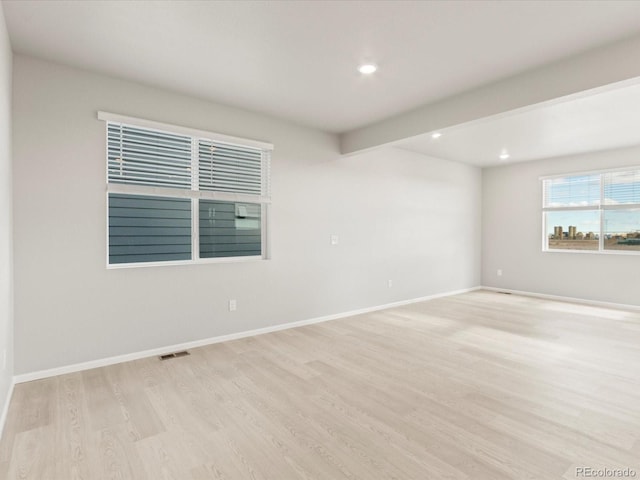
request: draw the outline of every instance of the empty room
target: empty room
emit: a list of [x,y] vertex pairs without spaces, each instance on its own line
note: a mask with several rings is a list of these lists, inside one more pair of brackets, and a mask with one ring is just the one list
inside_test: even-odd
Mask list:
[[0,0],[0,479],[57,480],[298,480],[436,480],[607,479],[640,477],[640,25],[640,1],[396,1]]

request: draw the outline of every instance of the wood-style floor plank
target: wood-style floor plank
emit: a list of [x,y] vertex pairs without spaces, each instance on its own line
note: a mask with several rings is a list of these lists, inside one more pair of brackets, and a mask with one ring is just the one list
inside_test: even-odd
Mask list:
[[195,480],[325,480],[353,479],[568,480],[579,478],[578,468],[632,469],[640,477],[640,313],[481,291],[464,294],[333,321],[194,349],[190,355],[165,361],[152,358],[16,385],[0,447],[0,478],[45,480],[156,479]]

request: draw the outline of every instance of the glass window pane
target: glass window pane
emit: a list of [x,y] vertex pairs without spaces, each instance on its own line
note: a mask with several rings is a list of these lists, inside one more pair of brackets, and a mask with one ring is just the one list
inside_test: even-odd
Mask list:
[[191,260],[191,200],[163,197],[117,194],[109,194],[109,264],[187,260]]
[[606,210],[604,213],[604,233],[605,237],[604,246],[605,250],[617,250],[640,251],[640,209],[626,209],[622,210]]
[[544,207],[566,207],[589,206],[596,206],[600,204],[600,174],[593,175],[581,175],[577,176],[547,179],[543,181],[544,189]]
[[640,204],[640,169],[636,170],[617,172],[612,172],[604,174],[604,189],[605,205],[636,204]]
[[261,228],[261,204],[238,202],[228,202],[208,200],[199,200],[199,226],[200,258],[251,256],[258,256],[262,254]]
[[599,250],[600,214],[598,210],[581,210],[579,211],[554,211],[546,212],[545,216],[547,247],[550,250]]

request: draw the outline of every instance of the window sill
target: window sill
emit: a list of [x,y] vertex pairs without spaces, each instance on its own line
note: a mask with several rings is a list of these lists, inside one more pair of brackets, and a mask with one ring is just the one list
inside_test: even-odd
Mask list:
[[598,250],[577,250],[547,249],[543,249],[541,253],[566,253],[573,254],[606,255],[625,255],[627,256],[640,255],[640,251],[624,251],[606,250],[602,251]]
[[210,258],[194,260],[181,260],[177,261],[155,262],[121,263],[123,264],[107,264],[107,270],[111,270],[137,268],[171,266],[190,265],[216,264],[231,263],[241,263],[254,262],[263,260],[267,260],[267,258],[260,256],[243,256],[241,257],[228,257]]

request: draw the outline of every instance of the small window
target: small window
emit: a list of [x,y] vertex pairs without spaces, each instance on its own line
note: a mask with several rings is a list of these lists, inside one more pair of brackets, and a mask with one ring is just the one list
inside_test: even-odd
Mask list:
[[543,251],[584,251],[613,253],[626,252],[640,252],[640,168],[580,174],[542,179],[543,195]]
[[126,118],[100,112],[99,117],[107,122],[108,266],[122,266],[267,258],[266,222],[270,200],[269,175],[271,146],[267,144]]

